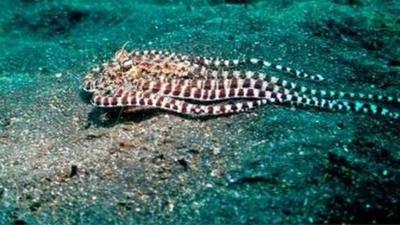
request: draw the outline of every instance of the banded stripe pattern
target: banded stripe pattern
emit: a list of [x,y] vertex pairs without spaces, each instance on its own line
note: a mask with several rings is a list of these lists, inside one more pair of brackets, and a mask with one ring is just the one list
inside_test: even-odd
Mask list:
[[301,71],[285,66],[277,64],[264,60],[255,58],[235,59],[234,60],[209,57],[204,57],[198,56],[194,57],[192,56],[173,53],[166,51],[162,51],[152,50],[150,51],[138,51],[131,53],[133,55],[137,57],[144,57],[161,59],[165,59],[177,61],[185,61],[190,62],[191,65],[199,65],[207,67],[221,68],[225,68],[236,67],[242,65],[254,65],[263,66],[274,69],[278,71],[293,75],[299,78],[309,79],[316,81],[321,81],[325,79],[321,74],[311,75],[305,72]]
[[245,71],[238,70],[238,66],[255,65],[270,68],[304,79],[319,81],[323,80],[322,75],[312,75],[287,67],[271,63],[265,60],[252,58],[248,59],[229,60],[209,57],[201,57],[156,50],[128,52],[124,48],[116,53],[112,60],[89,71],[84,80],[83,89],[93,94],[92,104],[97,107],[121,107],[127,112],[137,109],[155,108],[193,116],[223,115],[246,111],[267,104],[282,104],[343,112],[347,111],[382,116],[400,121],[400,114],[391,107],[386,107],[379,104],[400,104],[400,98],[388,95],[331,90],[311,88],[261,72]]
[[113,97],[103,97],[97,96],[93,98],[93,104],[100,107],[117,107],[115,106],[146,108],[156,108],[174,112],[184,114],[204,116],[220,115],[236,113],[246,111],[268,103],[273,103],[278,100],[273,98],[268,99],[250,100],[232,103],[220,103],[209,105],[194,104],[181,100],[166,96],[159,95],[152,93],[148,93],[145,98],[139,93],[129,93],[129,96]]

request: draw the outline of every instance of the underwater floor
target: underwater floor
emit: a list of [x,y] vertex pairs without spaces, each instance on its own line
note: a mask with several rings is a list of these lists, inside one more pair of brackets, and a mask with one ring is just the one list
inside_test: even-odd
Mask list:
[[88,69],[110,58],[128,40],[127,49],[167,49],[188,54],[228,58],[255,57],[324,75],[325,80],[318,83],[300,80],[272,71],[267,72],[308,86],[330,90],[345,90],[400,95],[400,2],[395,0],[284,0],[252,1],[202,0],[194,1],[150,0],[146,1],[114,0],[74,0],[70,1],[24,0],[2,0],[0,7],[0,224],[24,225],[59,224],[270,224],[349,223],[400,223],[400,123],[386,118],[365,115],[268,105],[250,112],[200,120],[156,110],[140,112],[127,117],[105,118],[102,111],[92,107],[80,89],[81,81]]

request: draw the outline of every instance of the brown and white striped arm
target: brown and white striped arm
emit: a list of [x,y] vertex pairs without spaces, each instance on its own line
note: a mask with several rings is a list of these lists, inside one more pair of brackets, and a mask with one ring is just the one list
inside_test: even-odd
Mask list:
[[322,90],[310,88],[300,85],[272,76],[262,73],[247,71],[248,72],[238,71],[234,71],[214,70],[209,68],[209,66],[224,66],[226,67],[235,66],[247,63],[271,67],[301,76],[308,77],[313,77],[305,73],[294,70],[290,68],[270,63],[264,60],[256,59],[230,60],[226,60],[203,57],[196,57],[163,51],[151,50],[149,51],[141,51],[131,53],[137,56],[165,57],[169,57],[173,59],[182,60],[187,60],[194,63],[192,71],[192,75],[196,76],[200,75],[201,77],[208,78],[228,79],[233,78],[246,78],[255,80],[262,79],[264,80],[305,95],[315,96],[323,98],[334,99],[353,99],[368,100],[392,103],[400,103],[400,96],[394,96],[379,94],[370,94],[351,92],[328,90]]
[[368,100],[384,102],[391,103],[400,103],[400,96],[396,97],[388,95],[378,94],[368,94],[356,92],[337,91],[331,90],[327,90],[308,88],[304,86],[296,84],[280,78],[262,73],[249,71],[246,72],[242,71],[224,71],[210,70],[203,67],[199,67],[192,72],[196,73],[200,73],[202,77],[205,77],[205,79],[230,79],[237,78],[238,83],[249,84],[254,85],[255,88],[259,88],[263,89],[263,81],[267,82],[267,84],[271,83],[296,92],[306,95],[319,97],[323,98],[334,99],[351,99]]
[[151,58],[167,58],[171,60],[186,61],[190,62],[193,66],[195,64],[209,68],[230,68],[248,64],[253,65],[263,66],[274,69],[281,72],[292,75],[298,78],[304,79],[308,79],[316,81],[321,81],[324,79],[322,75],[311,75],[302,71],[301,71],[277,64],[275,64],[265,60],[255,58],[237,59],[233,60],[216,58],[211,57],[193,56],[174,53],[173,52],[154,50],[147,50],[143,51],[136,51],[131,54],[138,56],[147,56]]
[[138,92],[136,93],[130,93],[129,95],[118,97],[111,97],[97,96],[93,98],[92,104],[98,107],[114,107],[118,106],[125,107],[138,107],[139,109],[152,108],[156,108],[192,116],[213,116],[237,113],[250,110],[262,105],[269,103],[268,99],[250,100],[233,103],[220,103],[212,105],[207,105],[195,104],[165,96],[161,96],[156,94],[146,94],[146,97],[143,97],[143,93]]
[[114,97],[95,96],[92,101],[92,104],[98,107],[133,107],[131,106],[150,108],[157,108],[184,114],[193,115],[220,115],[234,113],[244,111],[248,109],[252,109],[258,106],[270,103],[288,103],[294,105],[310,106],[317,108],[321,108],[334,111],[340,111],[344,112],[348,111],[374,115],[379,115],[393,119],[400,120],[400,114],[383,107],[373,104],[360,102],[356,101],[354,102],[339,100],[331,100],[315,98],[305,98],[291,95],[279,94],[268,92],[268,97],[256,100],[248,100],[235,103],[220,103],[213,105],[206,105],[189,103],[184,100],[177,99],[169,96],[164,96],[149,91],[145,92],[125,92],[122,96]]

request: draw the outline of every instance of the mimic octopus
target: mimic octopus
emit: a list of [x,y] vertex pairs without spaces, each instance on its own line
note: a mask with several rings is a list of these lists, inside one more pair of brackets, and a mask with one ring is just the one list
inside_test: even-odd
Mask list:
[[123,48],[117,51],[113,59],[94,68],[88,72],[84,79],[83,90],[92,94],[91,102],[94,106],[106,108],[119,107],[123,113],[152,108],[161,109],[191,116],[209,116],[231,114],[246,111],[267,104],[284,104],[292,106],[310,107],[335,111],[348,111],[374,115],[378,115],[400,121],[400,114],[390,108],[377,104],[377,102],[385,104],[400,103],[400,98],[386,95],[360,93],[309,88],[283,79],[260,72],[246,71],[240,69],[246,66],[270,68],[295,77],[315,81],[323,80],[322,75],[313,75],[284,66],[275,64],[267,61],[253,58],[230,60],[215,58],[194,56],[174,53],[166,51],[138,51],[128,52]]

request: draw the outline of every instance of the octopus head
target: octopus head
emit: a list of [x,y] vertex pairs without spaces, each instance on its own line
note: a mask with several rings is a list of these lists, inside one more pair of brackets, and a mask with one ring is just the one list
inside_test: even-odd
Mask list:
[[132,66],[132,60],[129,61],[130,55],[125,49],[125,44],[122,48],[115,53],[114,58],[109,61],[102,64],[90,70],[86,75],[83,81],[82,89],[86,92],[91,92],[89,93],[97,92],[101,92],[105,90],[115,86],[125,79],[133,79],[137,77],[140,72],[133,64]]
[[86,75],[83,81],[83,84],[82,89],[87,92],[93,92],[104,89],[106,87],[116,80],[117,75],[118,76],[120,69],[119,65],[115,62],[110,62],[108,63],[104,63],[99,66],[97,66],[89,71]]

